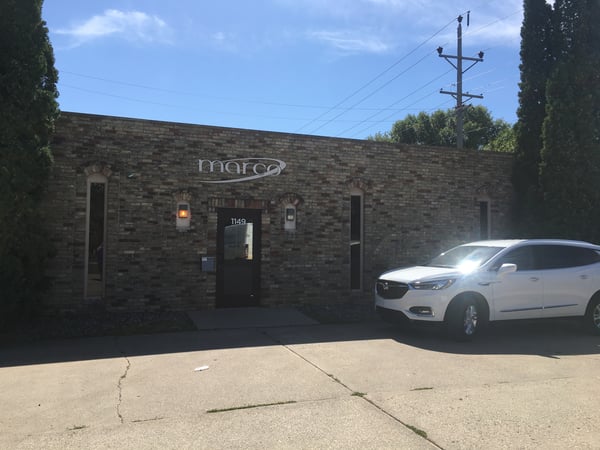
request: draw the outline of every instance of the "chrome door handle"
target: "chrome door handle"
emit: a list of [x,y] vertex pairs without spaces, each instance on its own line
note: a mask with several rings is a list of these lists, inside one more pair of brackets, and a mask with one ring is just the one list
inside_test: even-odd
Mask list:
[[583,275],[580,275],[580,279],[584,280],[588,279],[588,275],[584,274],[581,274]]
[[530,281],[535,282],[539,281],[539,277],[530,277]]

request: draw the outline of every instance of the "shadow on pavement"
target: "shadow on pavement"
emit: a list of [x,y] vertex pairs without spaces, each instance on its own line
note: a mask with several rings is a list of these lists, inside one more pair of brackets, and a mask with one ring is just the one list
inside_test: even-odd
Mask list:
[[589,355],[600,354],[600,336],[594,336],[583,331],[577,321],[556,319],[543,321],[522,321],[495,323],[490,324],[483,333],[470,342],[457,342],[448,338],[443,330],[434,328],[414,327],[398,333],[394,338],[398,342],[418,348],[438,352],[468,355],[536,355],[548,357],[556,357],[560,355]]
[[21,343],[0,347],[0,368],[5,367],[113,358],[251,347],[286,346],[374,340],[391,340],[401,345],[436,352],[464,355],[538,355],[551,358],[567,355],[600,355],[600,337],[588,335],[580,330],[577,322],[556,320],[541,322],[524,322],[492,324],[487,331],[472,342],[453,342],[438,328],[411,327],[406,329],[377,320],[357,323],[321,324],[309,321],[296,325],[286,322],[283,326],[272,319],[270,323],[258,322],[260,326],[241,326],[237,328],[215,329],[129,336],[96,337],[50,340],[28,343]]

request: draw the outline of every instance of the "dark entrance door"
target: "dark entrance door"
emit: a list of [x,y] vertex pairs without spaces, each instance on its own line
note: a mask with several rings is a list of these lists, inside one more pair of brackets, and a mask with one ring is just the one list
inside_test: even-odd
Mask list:
[[261,210],[253,209],[235,209],[223,208],[217,210],[218,217],[217,232],[217,293],[216,306],[221,308],[226,307],[234,307],[255,306],[259,305],[260,282],[261,244]]

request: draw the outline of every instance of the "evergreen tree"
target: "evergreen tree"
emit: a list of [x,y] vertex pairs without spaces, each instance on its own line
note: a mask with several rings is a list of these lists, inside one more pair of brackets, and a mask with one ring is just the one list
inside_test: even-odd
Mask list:
[[56,82],[57,73],[54,67],[54,58],[45,22],[41,18],[42,0],[0,0],[0,326],[4,325],[18,313],[23,314],[32,310],[44,286],[44,267],[51,248],[43,230],[43,221],[39,213],[39,207],[48,179],[52,161],[49,144],[54,122],[58,114]]
[[515,126],[515,159],[512,178],[516,195],[515,208],[515,218],[519,226],[516,227],[519,234],[535,234],[535,226],[536,206],[539,202],[539,181],[538,176],[542,144],[542,126],[545,117],[546,99],[546,84],[553,64],[552,51],[552,10],[545,0],[524,0],[524,18],[521,30],[521,50],[519,106],[517,113],[518,120]]
[[567,237],[600,242],[600,71],[600,50],[598,46],[600,39],[600,2],[596,0],[556,0],[555,5],[557,37],[555,43],[559,49],[556,66],[548,82],[547,91],[547,112],[543,127],[543,143],[540,178],[544,199],[543,217],[547,234],[558,237]]

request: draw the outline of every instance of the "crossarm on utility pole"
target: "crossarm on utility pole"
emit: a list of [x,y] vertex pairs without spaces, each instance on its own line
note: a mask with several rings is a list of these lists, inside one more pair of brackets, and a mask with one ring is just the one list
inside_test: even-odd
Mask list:
[[[461,24],[463,17],[458,15],[457,42],[457,55],[448,55],[443,53],[443,48],[439,46],[437,50],[439,57],[443,58],[455,68],[457,72],[457,91],[455,92],[440,90],[440,93],[450,95],[456,99],[456,110],[457,118],[456,122],[457,144],[457,148],[463,148],[464,137],[463,132],[463,118],[464,108],[463,98],[483,98],[483,95],[479,95],[463,93],[462,88],[462,75],[468,70],[476,64],[483,61],[484,52],[480,51],[477,57],[466,57],[462,56],[462,26]],[[463,61],[472,61],[472,64],[463,70]],[[470,11],[467,14],[467,26],[468,24]],[[452,60],[457,60],[455,65]]]

